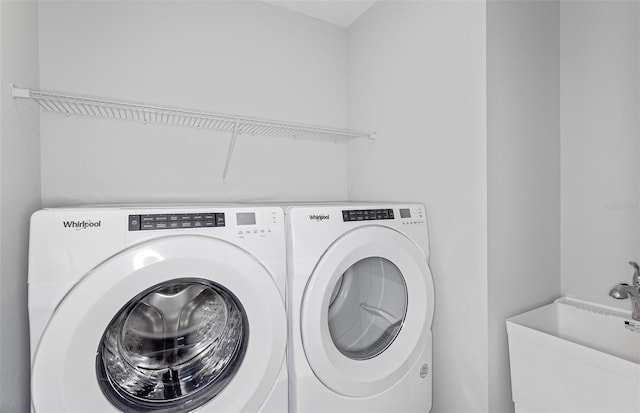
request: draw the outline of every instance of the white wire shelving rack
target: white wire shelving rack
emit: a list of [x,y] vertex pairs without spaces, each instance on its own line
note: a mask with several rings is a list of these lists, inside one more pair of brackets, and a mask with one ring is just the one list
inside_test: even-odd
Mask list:
[[12,85],[12,98],[30,99],[37,102],[43,111],[59,113],[67,115],[79,115],[177,126],[231,132],[231,137],[222,177],[226,179],[236,141],[239,135],[269,136],[301,140],[322,141],[338,143],[364,138],[375,139],[375,133],[365,132],[288,122],[255,118],[236,115],[222,114],[136,103],[100,98],[21,88]]

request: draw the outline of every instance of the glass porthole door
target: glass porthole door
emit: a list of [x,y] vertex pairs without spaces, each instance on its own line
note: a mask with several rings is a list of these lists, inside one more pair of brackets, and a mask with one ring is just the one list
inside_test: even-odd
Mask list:
[[336,348],[345,356],[354,360],[366,360],[375,357],[384,351],[396,338],[402,327],[407,307],[407,291],[403,276],[397,266],[387,259],[380,257],[367,257],[349,267],[336,283],[329,302],[328,315],[329,332]]
[[107,328],[99,345],[96,360],[96,371],[102,392],[119,410],[135,412],[147,410],[155,412],[175,411],[187,405],[192,409],[199,407],[217,395],[231,379],[242,361],[249,334],[245,311],[236,297],[223,287],[205,279],[178,279],[159,284],[138,295],[119,311]]
[[427,339],[433,316],[433,284],[424,253],[410,240],[395,230],[379,226],[366,226],[354,230],[344,235],[330,246],[316,266],[306,287],[302,304],[300,325],[305,356],[315,374],[324,384],[335,392],[349,396],[370,396],[388,388],[400,379],[417,359]]
[[54,312],[37,346],[32,366],[32,404],[37,413],[56,412],[76,413],[153,412],[169,413],[237,411],[256,412],[267,399],[282,369],[286,346],[286,316],[282,294],[267,269],[249,253],[225,241],[205,236],[171,236],[147,241],[120,252],[87,273],[68,293]]

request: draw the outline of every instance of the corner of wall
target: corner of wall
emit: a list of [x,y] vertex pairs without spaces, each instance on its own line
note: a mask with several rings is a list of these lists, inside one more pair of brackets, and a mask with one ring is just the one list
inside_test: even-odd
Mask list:
[[29,344],[27,297],[27,264],[29,219],[32,212],[40,207],[41,196],[39,107],[33,103],[13,99],[11,95],[11,83],[25,87],[37,87],[39,82],[38,54],[38,1],[0,1],[0,252],[0,342],[0,412],[29,412],[30,401],[29,384]]

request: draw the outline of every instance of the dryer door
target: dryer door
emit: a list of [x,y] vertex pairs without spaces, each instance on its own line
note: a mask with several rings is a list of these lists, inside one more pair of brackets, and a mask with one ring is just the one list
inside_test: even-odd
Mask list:
[[283,365],[286,341],[286,318],[282,297],[269,271],[247,252],[225,241],[205,236],[175,236],[155,239],[132,247],[110,258],[88,273],[67,295],[53,314],[38,345],[32,367],[32,400],[35,412],[185,412],[200,408],[204,411],[255,411],[263,404],[273,387]]
[[347,233],[330,246],[317,265],[306,287],[302,304],[301,328],[304,351],[310,365],[317,377],[333,391],[350,396],[367,396],[379,393],[395,384],[416,361],[429,338],[434,306],[433,283],[425,255],[411,240],[393,229],[379,226],[365,226]]

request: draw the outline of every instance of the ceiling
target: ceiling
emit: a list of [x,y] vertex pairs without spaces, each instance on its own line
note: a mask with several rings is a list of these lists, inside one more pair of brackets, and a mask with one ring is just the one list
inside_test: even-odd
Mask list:
[[279,7],[322,20],[329,23],[342,27],[347,27],[373,5],[378,0],[262,0],[267,3]]

